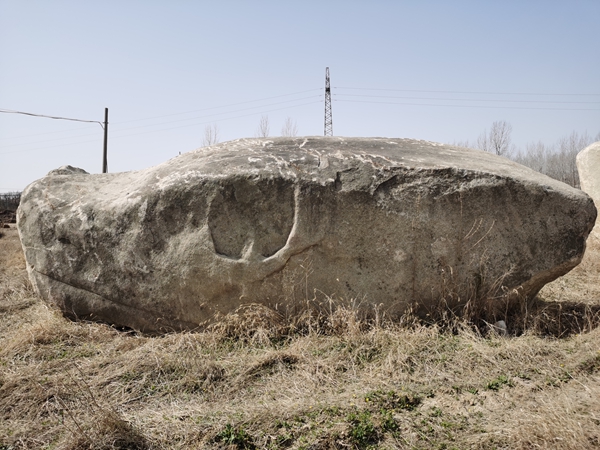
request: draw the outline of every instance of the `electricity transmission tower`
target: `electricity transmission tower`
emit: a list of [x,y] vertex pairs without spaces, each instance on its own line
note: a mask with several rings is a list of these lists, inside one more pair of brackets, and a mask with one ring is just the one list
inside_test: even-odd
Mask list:
[[325,109],[324,132],[324,136],[333,136],[332,114],[331,99],[330,77],[329,73],[329,69],[327,66],[326,70],[325,91]]

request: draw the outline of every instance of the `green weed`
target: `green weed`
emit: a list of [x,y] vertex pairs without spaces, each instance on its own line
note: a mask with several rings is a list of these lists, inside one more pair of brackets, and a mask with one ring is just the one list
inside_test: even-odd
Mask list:
[[365,402],[369,402],[388,409],[413,410],[421,404],[422,398],[418,396],[412,396],[405,394],[400,394],[392,390],[389,391],[377,390],[366,394],[365,398]]
[[238,449],[251,450],[256,449],[253,439],[241,426],[235,427],[229,423],[228,423],[222,431],[214,437],[214,441],[223,443],[227,445],[234,445]]
[[500,390],[503,386],[511,386],[513,385],[511,381],[508,376],[503,375],[499,375],[495,380],[489,381],[486,385],[486,389],[496,391]]
[[349,424],[349,429],[348,433],[351,440],[358,448],[365,448],[371,444],[375,444],[378,440],[378,432],[372,420],[371,412],[367,411],[363,411],[358,413],[350,413],[347,417]]

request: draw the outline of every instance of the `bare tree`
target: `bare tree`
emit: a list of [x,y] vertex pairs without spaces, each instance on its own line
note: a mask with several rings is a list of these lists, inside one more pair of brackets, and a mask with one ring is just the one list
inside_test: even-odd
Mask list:
[[477,138],[477,148],[484,151],[493,153],[497,155],[508,157],[514,150],[514,146],[511,142],[511,138],[512,126],[507,121],[497,121],[492,124],[489,134],[485,131]]
[[298,131],[297,129],[297,125],[295,121],[289,117],[287,117],[281,131],[282,136],[287,137],[293,137],[297,135]]
[[255,135],[258,137],[267,137],[269,136],[270,128],[269,119],[267,115],[263,115],[260,119],[258,127]]
[[511,142],[512,125],[505,121],[497,121],[492,124],[489,139],[491,147],[491,151],[497,155],[504,156],[508,156],[514,150],[514,146]]
[[483,130],[485,131],[477,138],[476,144],[476,148],[477,148],[483,151],[488,152],[490,151],[490,145],[488,137],[487,130]]
[[576,158],[578,153],[589,145],[594,141],[586,132],[581,135],[574,131],[567,137],[563,138],[558,141],[558,149],[557,154],[561,162],[559,176],[556,178],[575,187],[580,187],[580,183],[579,176],[576,164]]
[[214,124],[210,125],[206,125],[204,132],[204,136],[202,146],[205,147],[213,145],[219,143],[219,130],[218,125]]

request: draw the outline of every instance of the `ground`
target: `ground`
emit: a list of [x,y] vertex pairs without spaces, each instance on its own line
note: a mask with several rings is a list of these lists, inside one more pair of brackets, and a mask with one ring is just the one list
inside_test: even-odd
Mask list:
[[362,320],[351,308],[308,310],[304,317],[291,318],[250,305],[205,332],[148,336],[95,323],[69,321],[36,298],[30,285],[16,229],[11,225],[0,240],[0,449],[194,449],[198,448],[347,449],[432,449],[518,449],[541,448],[574,449],[600,447],[600,289],[600,249],[588,249],[584,262],[569,274],[546,286],[530,309],[507,316],[509,335],[501,335],[463,319],[451,318],[437,324],[425,323],[409,316],[401,323]]

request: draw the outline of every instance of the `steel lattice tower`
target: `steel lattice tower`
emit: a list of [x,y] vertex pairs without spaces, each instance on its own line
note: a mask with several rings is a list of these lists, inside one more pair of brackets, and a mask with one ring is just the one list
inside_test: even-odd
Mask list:
[[332,113],[331,98],[330,77],[329,73],[329,69],[327,66],[326,70],[325,91],[325,109],[324,132],[324,136],[333,136]]

